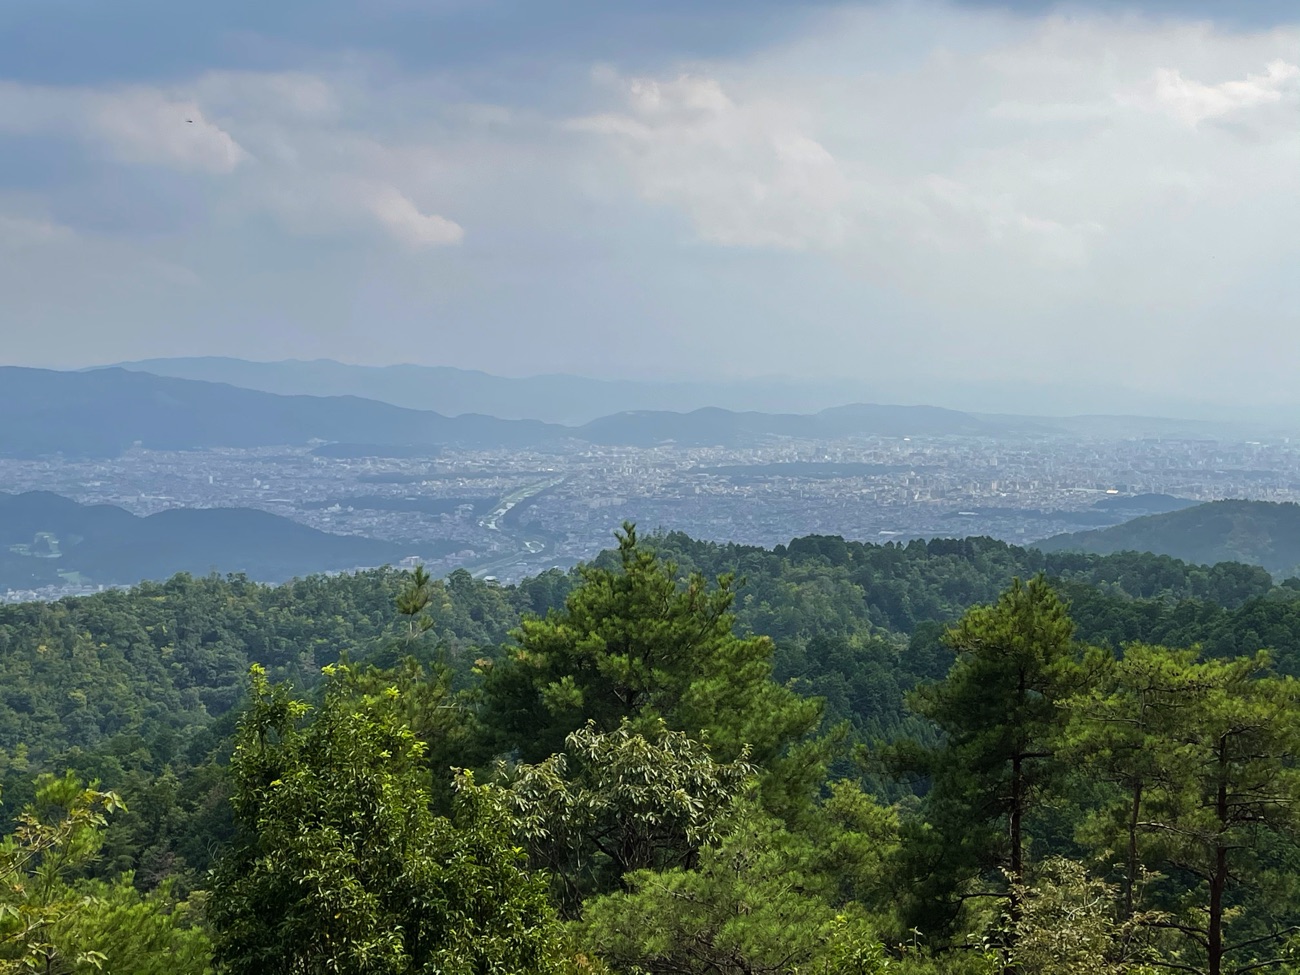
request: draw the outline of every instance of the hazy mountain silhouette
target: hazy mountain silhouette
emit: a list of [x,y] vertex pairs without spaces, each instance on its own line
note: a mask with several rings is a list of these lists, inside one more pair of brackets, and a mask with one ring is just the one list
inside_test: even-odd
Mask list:
[[[797,380],[773,377],[753,379],[673,382],[598,379],[571,375],[542,375],[514,378],[452,367],[411,365],[355,366],[330,360],[258,362],[226,357],[186,357],[142,360],[120,364],[124,368],[167,376],[223,383],[283,395],[358,396],[416,410],[430,410],[449,416],[476,413],[507,419],[531,419],[578,426],[618,413],[692,413],[709,407],[740,413],[810,414],[847,404],[913,397],[922,390],[893,380],[887,391],[866,379]],[[979,383],[947,387],[948,399],[979,406],[964,411],[997,426],[1025,421],[1029,416],[990,411],[991,402],[1036,403],[1049,412],[1059,412],[1070,401],[1127,403],[1126,398],[1092,386],[1091,398],[1074,395],[1060,399],[1061,384],[1009,386],[1017,395],[993,395]],[[1133,415],[1076,415],[1041,419],[1041,425],[1065,433],[1126,436],[1208,432],[1216,425],[1203,422]]]
[[243,572],[258,580],[277,581],[307,574],[392,563],[412,552],[405,546],[372,539],[330,534],[267,512],[244,508],[172,509],[142,518],[112,505],[83,505],[50,492],[30,492],[16,495],[0,494],[0,588],[26,588],[80,581],[98,584],[129,584],[145,579],[164,579],[182,570],[197,574]]
[[[439,447],[514,448],[556,445],[568,439],[608,445],[651,445],[670,441],[690,445],[745,445],[776,437],[828,439],[850,436],[981,436],[1077,434],[1100,426],[1111,431],[1150,428],[1168,433],[1179,421],[1102,417],[1047,418],[976,414],[934,407],[852,404],[805,414],[741,412],[712,407],[686,412],[637,410],[613,414],[573,427],[532,420],[509,420],[478,414],[444,415],[353,396],[280,395],[220,383],[160,376],[118,368],[73,372],[0,367],[0,456],[44,455],[113,456],[136,443],[151,449],[189,449],[302,445],[316,439],[330,443],[319,454],[336,458],[435,455]],[[1202,431],[1203,425],[1186,422],[1188,428]]]
[[511,447],[543,442],[567,431],[535,421],[511,421],[469,414],[452,418],[355,397],[283,396],[222,384],[163,377],[120,369],[68,372],[0,366],[0,455],[27,456],[54,453],[89,456],[113,456],[136,442],[153,449],[194,449],[219,446],[250,447],[308,443],[311,439],[370,444],[456,444],[474,447]]
[[532,419],[573,425],[625,411],[689,411],[705,407],[805,413],[864,398],[868,391],[864,383],[844,381],[815,382],[772,379],[701,382],[665,382],[597,379],[559,374],[514,378],[457,368],[410,365],[354,366],[329,360],[256,362],[222,356],[141,360],[121,364],[124,368],[168,376],[226,383],[267,392],[324,396],[355,395],[413,409],[430,410],[450,416],[477,412],[503,418]]

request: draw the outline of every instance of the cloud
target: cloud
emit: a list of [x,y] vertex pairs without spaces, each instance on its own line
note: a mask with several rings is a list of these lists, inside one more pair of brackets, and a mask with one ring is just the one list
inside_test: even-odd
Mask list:
[[437,195],[424,176],[435,167],[436,148],[402,141],[391,132],[370,133],[366,113],[371,93],[353,78],[344,78],[346,89],[324,77],[298,72],[208,72],[187,83],[161,88],[138,86],[100,90],[78,87],[36,86],[0,82],[0,135],[35,136],[80,142],[91,153],[124,167],[153,167],[210,181],[192,192],[210,198],[213,212],[234,220],[264,212],[281,219],[287,231],[317,235],[352,234],[362,230],[377,231],[403,247],[420,248],[458,243],[464,231],[455,221],[416,204],[416,198]]
[[1228,80],[1215,85],[1204,84],[1187,78],[1177,69],[1165,68],[1157,70],[1150,95],[1150,103],[1191,127],[1210,119],[1218,119],[1261,106],[1277,104],[1285,99],[1295,101],[1300,99],[1300,66],[1278,59],[1269,63],[1264,73],[1248,75],[1244,80]]
[[249,154],[229,133],[205,117],[202,108],[192,99],[177,99],[157,90],[140,88],[89,99],[90,127],[106,144],[117,160],[128,163],[163,166],[216,174],[229,173],[249,159]]
[[418,247],[458,243],[463,237],[463,229],[456,223],[438,215],[424,213],[408,198],[392,186],[378,186],[371,193],[370,209],[376,218],[397,238],[412,246]]
[[677,208],[687,214],[701,240],[720,245],[832,251],[878,246],[892,250],[900,244],[940,252],[986,247],[1025,246],[1030,260],[1075,262],[1082,258],[1087,238],[1102,230],[1096,222],[1061,221],[1019,206],[1008,193],[986,190],[958,173],[926,172],[889,164],[899,145],[861,150],[827,148],[840,113],[859,111],[845,92],[839,105],[782,90],[779,82],[756,89],[738,80],[734,96],[719,78],[696,73],[662,80],[642,77],[619,79],[602,75],[622,93],[626,110],[576,118],[568,128],[602,137],[611,144],[644,200]]
[[248,154],[228,132],[204,116],[203,110],[194,100],[159,89],[133,88],[103,91],[88,88],[29,85],[0,81],[0,134],[27,136],[38,135],[80,141],[122,162],[217,174],[229,173],[248,158]]
[[[1048,357],[1075,372],[1159,387],[1244,369],[1254,344],[1281,319],[1240,321],[1227,309],[1282,293],[1300,252],[1292,227],[1300,216],[1300,70],[1293,63],[1300,27],[1240,31],[1199,22],[1100,14],[1038,17],[911,3],[843,10],[788,44],[736,59],[689,63],[649,75],[599,71],[593,88],[607,105],[570,121],[600,165],[616,167],[643,203],[680,217],[697,242],[720,247],[815,252],[861,282],[864,295],[884,290],[905,304],[904,320],[927,323],[910,345],[912,360],[942,371],[977,368],[1010,375],[1043,370]],[[829,348],[832,338],[812,323],[799,326],[810,343]],[[870,348],[877,332],[865,326],[860,348]],[[1108,363],[1103,349],[1124,349]]]
[[684,207],[702,239],[718,244],[796,249],[836,246],[847,233],[846,217],[841,211],[851,195],[850,179],[823,145],[803,133],[780,101],[759,99],[741,105],[732,100],[715,78],[683,75],[665,81],[636,77],[621,83],[629,111],[578,118],[568,123],[571,130],[605,136],[616,145],[623,163],[633,169],[640,193],[649,201]]
[[[176,351],[242,352],[231,336],[279,335],[279,353],[401,358],[434,322],[438,338],[424,355],[501,371],[850,373],[941,392],[972,376],[1152,389],[1288,389],[1300,356],[1300,240],[1298,25],[1253,30],[1169,14],[1155,19],[1076,6],[1068,17],[1040,13],[1050,5],[883,2],[810,6],[756,43],[617,45],[592,38],[563,50],[520,34],[511,56],[485,63],[412,57],[343,43],[327,49],[250,48],[271,70],[213,70],[197,60],[151,84],[0,84],[0,132],[9,196],[0,200],[10,286],[24,289],[32,316],[115,316],[127,331],[148,320]],[[189,265],[213,301],[110,300],[126,283],[45,302],[26,280],[62,281],[49,267],[94,263],[146,278],[150,259]],[[116,263],[94,248],[111,239],[138,259]],[[390,323],[381,340],[367,322]],[[196,336],[167,330],[188,321]]]
[[49,219],[12,214],[0,213],[0,248],[17,250],[46,245],[65,243],[75,239],[75,233],[69,228]]
[[[969,25],[965,48],[937,46],[883,69],[874,67],[871,46],[898,29],[899,9],[858,12],[835,21],[834,31],[802,39],[796,47],[744,61],[695,66],[689,74],[620,78],[604,71],[597,80],[623,103],[620,108],[576,118],[569,128],[599,138],[645,200],[681,211],[703,241],[727,245],[851,251],[889,266],[970,256],[987,268],[990,249],[1001,253],[1002,274],[1018,274],[1023,268],[1083,265],[1130,223],[1141,200],[1156,211],[1218,185],[1252,162],[1210,133],[1189,137],[1151,127],[1143,115],[1156,110],[1192,126],[1300,96],[1300,67],[1268,56],[1300,41],[1295,29],[1249,35],[1223,34],[1206,27],[1101,16],[1033,19],[930,8],[955,38]],[[1151,68],[1181,54],[1193,70],[1208,61],[1265,69],[1213,85],[1190,81],[1182,68]],[[1265,143],[1295,145],[1297,128],[1291,118],[1261,134]],[[857,64],[845,63],[841,50],[863,40]],[[1141,232],[1159,235],[1160,227],[1149,224]]]

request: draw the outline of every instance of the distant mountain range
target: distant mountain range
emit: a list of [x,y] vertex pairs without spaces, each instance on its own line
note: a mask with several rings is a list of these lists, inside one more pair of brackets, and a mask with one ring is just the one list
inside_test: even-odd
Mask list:
[[1104,554],[1126,551],[1139,551],[1167,555],[1193,563],[1242,562],[1263,567],[1279,579],[1300,574],[1300,504],[1231,500],[1201,504],[1175,511],[1136,518],[1113,527],[1056,536],[1036,544],[1044,551],[1077,551]]
[[282,395],[206,381],[175,378],[117,368],[76,372],[0,367],[0,457],[45,455],[114,456],[136,443],[151,449],[190,449],[303,445],[315,439],[333,444],[321,454],[338,457],[434,455],[441,446],[480,448],[556,447],[568,441],[613,445],[651,445],[670,441],[690,445],[747,445],[778,437],[833,438],[857,435],[902,436],[981,436],[1083,434],[1105,430],[1107,434],[1206,432],[1209,426],[1188,421],[1107,417],[1046,418],[975,414],[926,406],[848,405],[809,414],[736,412],[713,407],[687,412],[627,411],[575,426],[466,413],[448,416],[353,396]]
[[[702,424],[722,422],[743,430],[751,421],[719,421],[708,413],[806,415],[873,400],[879,393],[865,381],[837,379],[816,381],[773,378],[695,382],[603,380],[571,375],[544,375],[515,378],[450,367],[409,365],[355,366],[330,360],[259,362],[222,357],[144,359],[120,364],[122,368],[165,376],[222,383],[281,395],[356,396],[415,410],[432,411],[451,417],[470,412],[506,419],[530,419],[576,427],[631,412],[639,418],[631,423],[646,430],[653,414],[686,414]],[[1124,415],[1085,415],[1049,417],[969,412],[961,414],[996,429],[1031,423],[1044,430],[1085,435],[1118,436],[1209,433],[1227,426],[1190,420]],[[1025,401],[1049,402],[1053,387],[1021,389]],[[698,441],[704,434],[687,424],[685,438]],[[668,419],[663,429],[681,431],[680,421]],[[870,409],[929,410],[933,407],[870,407]],[[975,402],[983,398],[976,389],[966,392]],[[714,439],[728,429],[717,425]],[[914,427],[910,432],[923,436],[925,431]],[[608,434],[594,433],[598,442]],[[944,410],[950,416],[963,411]]]
[[356,366],[330,360],[257,362],[221,356],[140,360],[120,364],[123,368],[172,377],[226,383],[245,388],[288,395],[359,396],[417,410],[428,410],[451,416],[475,412],[505,419],[533,419],[574,426],[617,413],[632,411],[690,412],[707,406],[745,412],[756,410],[807,413],[867,397],[865,384],[843,381],[814,383],[774,379],[710,382],[664,382],[596,379],[570,375],[543,375],[520,378],[500,377],[476,370],[412,365]]
[[24,589],[67,584],[130,584],[145,579],[163,579],[183,570],[196,574],[242,572],[255,579],[274,582],[312,573],[394,563],[411,552],[405,547],[383,541],[326,533],[270,513],[244,508],[174,509],[141,518],[113,505],[83,505],[50,492],[30,492],[16,495],[0,494],[0,588]]
[[355,397],[282,396],[218,383],[184,380],[119,369],[76,372],[0,367],[0,454],[14,456],[61,453],[94,456],[113,456],[137,442],[154,449],[190,449],[304,444],[313,439],[354,444],[424,445],[455,444],[476,447],[506,447],[530,445],[563,435],[565,429],[534,421],[464,415],[452,418]]

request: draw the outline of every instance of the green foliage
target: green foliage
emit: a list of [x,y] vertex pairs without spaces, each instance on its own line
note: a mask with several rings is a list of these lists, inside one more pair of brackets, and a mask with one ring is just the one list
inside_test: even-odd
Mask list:
[[78,908],[64,915],[52,928],[51,940],[62,947],[61,956],[80,960],[66,969],[41,969],[88,975],[95,972],[141,975],[205,975],[211,971],[211,940],[201,923],[202,897],[195,894],[190,901],[176,902],[169,882],[144,895],[134,887],[133,875],[127,872],[111,882],[96,880],[78,884]]
[[1194,652],[1133,645],[1091,692],[1069,702],[1074,715],[1071,730],[1080,751],[1096,756],[1091,763],[1125,788],[1109,819],[1126,823],[1130,872],[1139,861],[1168,875],[1162,906],[1172,914],[1166,926],[1185,942],[1178,957],[1215,975],[1236,965],[1257,965],[1260,951],[1272,952],[1293,921],[1293,911],[1278,911],[1272,861],[1300,836],[1300,773],[1294,757],[1300,752],[1300,683],[1268,674],[1268,655],[1199,662]]
[[147,896],[135,890],[129,873],[112,884],[82,879],[81,874],[98,856],[107,816],[124,808],[115,794],[84,786],[70,773],[62,777],[42,776],[37,783],[34,803],[18,817],[16,831],[0,843],[0,972],[41,972],[50,975],[82,975],[93,971],[198,975],[208,970],[208,941],[203,931],[191,923],[186,905],[176,905],[167,886]]
[[1019,891],[1020,917],[1016,920],[1010,960],[1015,971],[1027,975],[1072,975],[1083,972],[1093,975],[1153,975],[1160,970],[1153,962],[1159,958],[1151,943],[1151,925],[1162,922],[1162,916],[1153,912],[1143,915],[1123,914],[1119,908],[1118,891],[1114,886],[1090,876],[1082,864],[1060,857],[1051,857],[1035,871],[1033,885],[1022,885]]
[[1133,519],[1113,527],[1059,536],[1042,543],[1043,548],[1105,553],[1124,551],[1156,552],[1195,563],[1235,565],[1242,571],[1271,572],[1282,578],[1300,572],[1300,505],[1262,501],[1222,500],[1166,513]]
[[[265,588],[240,578],[185,578],[53,605],[0,607],[0,772],[10,813],[29,807],[9,841],[0,962],[56,971],[205,972],[214,938],[224,970],[234,972],[764,971],[978,975],[1085,970],[1136,975],[1147,960],[1198,971],[1254,970],[1286,956],[1285,936],[1300,924],[1300,850],[1294,822],[1299,701],[1287,673],[1300,673],[1300,582],[1275,587],[1245,566],[1192,566],[1156,556],[1045,554],[981,538],[873,545],[810,536],[770,552],[664,535],[642,541],[629,526],[616,549],[575,573],[550,572],[514,587],[385,571]],[[107,817],[99,786],[87,793],[77,777],[31,780],[49,768],[72,769],[128,800]],[[851,744],[873,741],[907,779],[850,761]],[[503,784],[483,787],[458,769],[499,769]],[[252,700],[241,722],[248,665],[256,663]],[[823,712],[831,731],[810,736]]]
[[602,733],[616,730],[625,719],[638,727],[663,719],[670,728],[706,738],[722,757],[737,757],[746,747],[760,765],[772,759],[789,742],[808,732],[819,720],[819,707],[771,681],[772,643],[764,637],[736,637],[734,630],[732,578],[723,575],[712,590],[700,575],[692,575],[679,585],[676,568],[640,545],[634,527],[627,524],[619,538],[617,567],[580,567],[579,582],[562,609],[543,618],[526,618],[514,635],[518,645],[505,665],[492,669],[486,684],[489,724],[500,731],[503,743],[532,761],[561,750],[566,736],[591,720]]
[[631,871],[695,865],[701,848],[716,839],[720,816],[756,770],[742,758],[725,764],[714,761],[707,747],[665,727],[661,720],[641,733],[633,733],[627,720],[617,730],[601,734],[593,723],[568,735],[566,749],[535,765],[524,765],[512,770],[511,797],[519,831],[530,847],[532,862],[557,879],[560,904],[574,914],[585,897],[615,889]]
[[696,870],[683,867],[658,872],[646,870],[628,876],[628,890],[599,897],[588,904],[583,921],[576,926],[577,943],[608,961],[618,972],[645,971],[675,975],[809,972],[872,975],[890,968],[875,930],[863,912],[852,905],[836,906],[836,892],[817,868],[818,852],[807,839],[791,833],[752,803],[743,803],[729,816],[721,843],[702,850]]
[[971,609],[947,635],[947,641],[958,657],[945,681],[921,687],[911,699],[916,710],[936,724],[945,737],[937,747],[897,747],[890,756],[897,769],[930,778],[925,824],[912,824],[905,836],[910,867],[920,896],[909,912],[911,922],[933,930],[954,922],[964,896],[975,882],[994,891],[1003,870],[1011,877],[1010,899],[1013,915],[1017,908],[1017,889],[1024,883],[1028,819],[1058,788],[1062,770],[1051,758],[1063,717],[1056,704],[1079,680],[1071,622],[1057,594],[1039,577],[1024,585],[1017,579],[993,606]]
[[542,883],[523,872],[500,795],[465,778],[461,779],[455,823],[432,813],[421,742],[385,701],[401,699],[396,688],[379,700],[354,697],[341,675],[333,674],[320,709],[309,722],[309,707],[253,669],[251,707],[241,723],[232,763],[237,838],[215,876],[209,913],[216,928],[218,961],[231,974],[276,971],[308,973],[539,972],[551,969],[555,953],[552,918]]

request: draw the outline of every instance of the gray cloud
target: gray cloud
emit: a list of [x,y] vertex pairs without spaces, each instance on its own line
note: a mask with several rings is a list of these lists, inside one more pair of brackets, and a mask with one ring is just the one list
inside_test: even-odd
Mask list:
[[485,71],[457,60],[435,65],[352,46],[235,70],[202,64],[155,79],[0,82],[0,149],[26,161],[0,187],[0,312],[10,360],[70,364],[154,355],[204,353],[445,362],[517,373],[560,370],[629,375],[859,375],[884,397],[936,400],[970,380],[1077,385],[1110,391],[1095,409],[1121,409],[1145,396],[1284,401],[1300,350],[1294,223],[1300,215],[1299,26],[1247,27],[1089,11],[1066,16],[911,2],[807,11],[747,47],[672,45],[622,58],[614,44],[562,55],[535,45],[527,58]]

